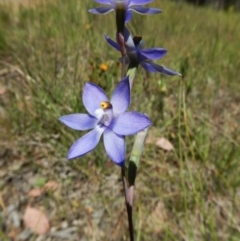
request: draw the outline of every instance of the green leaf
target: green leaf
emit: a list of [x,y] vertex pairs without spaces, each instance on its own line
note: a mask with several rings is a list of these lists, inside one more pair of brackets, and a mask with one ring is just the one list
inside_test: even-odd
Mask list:
[[130,186],[134,185],[136,177],[137,171],[142,153],[146,137],[148,130],[148,128],[147,128],[137,133],[136,137],[129,160],[126,164],[126,169],[128,182]]

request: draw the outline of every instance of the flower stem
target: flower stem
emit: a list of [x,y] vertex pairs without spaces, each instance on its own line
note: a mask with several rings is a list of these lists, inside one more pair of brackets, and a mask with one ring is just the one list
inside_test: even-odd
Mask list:
[[134,231],[132,215],[132,208],[133,200],[134,186],[130,186],[130,188],[128,188],[126,177],[125,171],[123,167],[121,170],[121,171],[123,187],[124,189],[125,199],[127,214],[128,218],[129,230],[130,241],[134,241]]
[[129,76],[130,82],[130,89],[132,89],[133,83],[136,73],[137,69],[137,65],[132,65],[128,66],[128,67],[126,75]]
[[125,63],[126,51],[124,38],[123,33],[121,33],[117,32],[117,41],[120,47],[120,51],[122,56],[122,65],[121,74],[121,78],[122,80],[125,76]]

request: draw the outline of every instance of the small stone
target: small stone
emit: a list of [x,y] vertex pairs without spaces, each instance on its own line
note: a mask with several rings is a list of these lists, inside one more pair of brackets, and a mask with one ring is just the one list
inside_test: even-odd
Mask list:
[[18,229],[19,228],[20,228],[21,223],[19,213],[15,211],[13,213],[12,211],[11,217],[14,228]]
[[61,228],[64,229],[65,229],[69,226],[68,225],[67,221],[63,221],[61,224]]
[[23,164],[22,162],[16,162],[18,163],[13,163],[9,168],[9,170],[15,172],[21,169],[21,168]]
[[13,205],[9,205],[7,209],[8,211],[8,218],[10,222],[11,224],[12,222],[13,227],[17,229],[20,228],[21,223],[19,213],[16,211],[17,207],[17,206],[12,204]]
[[29,240],[30,240],[30,235],[31,237],[32,233],[29,229],[25,229],[25,230],[21,232],[18,236],[18,240],[22,241]]
[[57,231],[59,229],[56,227],[51,227],[50,232],[53,233]]
[[78,219],[80,220],[74,219],[76,220],[73,220],[72,224],[75,226],[81,226],[85,224],[86,222],[87,221],[83,220]]
[[13,204],[12,204],[8,206],[7,209],[9,214],[15,210],[16,208],[17,207]]
[[65,174],[67,173],[61,172],[63,173],[59,173],[61,174],[59,175],[61,179],[65,179],[69,177]]
[[51,236],[54,237],[60,238],[62,239],[71,240],[73,237],[73,232],[74,232],[78,229],[75,227],[69,227],[71,228],[64,229],[60,231],[59,231],[52,233],[51,231]]
[[44,235],[40,235],[40,237],[39,235],[35,241],[46,241],[46,237]]

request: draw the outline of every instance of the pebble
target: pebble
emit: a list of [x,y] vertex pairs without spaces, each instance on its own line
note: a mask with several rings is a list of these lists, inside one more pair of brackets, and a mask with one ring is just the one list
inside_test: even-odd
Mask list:
[[47,159],[43,159],[45,160],[42,160],[42,165],[47,168],[48,166],[49,168],[49,164],[50,165],[48,160]]
[[63,173],[59,173],[61,174],[59,175],[61,179],[67,179],[68,177],[66,173],[62,172]]
[[37,237],[35,241],[46,241],[46,239],[45,235],[41,235]]
[[82,220],[78,219],[80,220],[74,219],[76,220],[73,220],[72,224],[75,226],[81,226],[85,224],[86,222],[86,220]]
[[31,235],[32,235],[32,232],[28,229],[26,229],[22,231],[18,236],[18,240],[22,241],[29,240]]
[[60,238],[64,238],[68,240],[71,240],[73,238],[73,234],[71,234],[77,230],[77,228],[75,227],[72,227],[65,229],[52,233],[51,231],[51,236],[54,237]]
[[51,226],[50,232],[53,233],[57,231],[58,229],[58,228],[53,226],[52,228]]
[[22,162],[17,162],[19,163],[15,163],[11,164],[11,167],[10,165],[8,169],[11,171],[15,172],[21,169],[21,168],[23,164]]
[[10,222],[11,224],[12,222],[13,227],[17,229],[20,228],[21,222],[19,213],[16,211],[17,207],[16,205],[12,204],[13,205],[9,205],[7,209],[8,211],[8,218]]
[[65,229],[69,226],[68,225],[67,221],[63,221],[61,224],[61,228],[64,229]]

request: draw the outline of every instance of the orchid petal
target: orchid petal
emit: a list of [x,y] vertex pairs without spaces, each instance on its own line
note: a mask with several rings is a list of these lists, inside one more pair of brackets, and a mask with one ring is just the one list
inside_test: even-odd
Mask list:
[[145,115],[138,112],[126,112],[122,114],[121,114],[115,118],[112,122],[110,127],[116,134],[121,135],[131,135],[135,134],[149,126],[151,123],[150,119]]
[[91,131],[76,141],[71,147],[68,153],[68,159],[73,159],[82,156],[86,154],[95,148],[99,141],[102,134],[104,130],[104,128],[97,127]]
[[114,9],[116,7],[115,0],[109,0],[109,2],[112,6]]
[[133,39],[128,29],[127,28],[126,26],[124,29],[124,36],[125,44],[127,51],[132,51],[136,49],[135,46]]
[[140,63],[142,67],[146,70],[150,72],[158,72],[158,70],[154,67],[152,66],[152,62],[148,61],[150,62],[144,61]]
[[155,0],[130,0],[130,2],[128,6],[131,7],[129,6],[138,5],[143,5],[148,4],[154,1]]
[[125,42],[127,42],[131,36],[132,39],[130,32],[126,26],[124,29],[124,34],[123,32]]
[[84,87],[83,93],[82,97],[83,103],[87,111],[93,116],[95,116],[95,111],[100,108],[100,103],[104,101],[108,101],[108,99],[105,93],[102,88],[101,88],[97,85],[93,83],[87,82]]
[[[131,35],[128,29],[125,26],[124,30],[124,34],[123,32],[125,44],[128,51],[134,51],[135,49],[135,45]],[[105,35],[105,38],[106,40],[109,44],[110,45],[114,48],[119,51],[121,51],[120,48],[119,44],[111,39],[109,36]]]
[[176,75],[181,76],[181,74],[165,67],[160,65],[158,65],[154,63],[151,62],[151,64],[157,71],[162,73],[166,75],[170,75],[172,76]]
[[123,164],[125,160],[125,156],[126,150],[124,138],[123,136],[120,136],[116,134],[112,131],[108,129],[106,129],[103,135],[103,139],[105,148],[108,155],[113,162],[121,166],[123,166]]
[[95,127],[98,120],[94,117],[87,114],[69,114],[71,115],[66,115],[59,118],[59,120],[67,126],[73,129],[78,130],[86,130],[91,129]]
[[111,39],[111,38],[106,35],[105,34],[105,38],[109,45],[110,45],[118,51],[120,51],[120,47],[119,47],[118,43],[117,43]]
[[132,16],[132,12],[128,10],[127,9],[125,19],[125,23],[127,23],[131,20]]
[[125,4],[127,8],[130,4],[132,2],[130,1],[132,0],[125,0]]
[[156,60],[162,58],[167,52],[167,50],[163,48],[147,48],[149,49],[145,49],[139,50],[140,55],[142,55],[146,58],[152,60]]
[[128,9],[131,10],[137,13],[142,14],[156,14],[162,12],[162,10],[161,9],[153,8],[149,8],[138,6],[133,6]]
[[111,100],[112,101],[110,101],[113,107],[113,112],[114,114],[118,114],[122,113],[126,111],[129,105],[130,101],[130,89],[129,78],[128,76],[126,77],[120,81],[113,93]]
[[108,13],[114,10],[112,7],[104,6],[102,7],[101,7],[90,9],[88,11],[93,14],[103,14],[103,15]]

